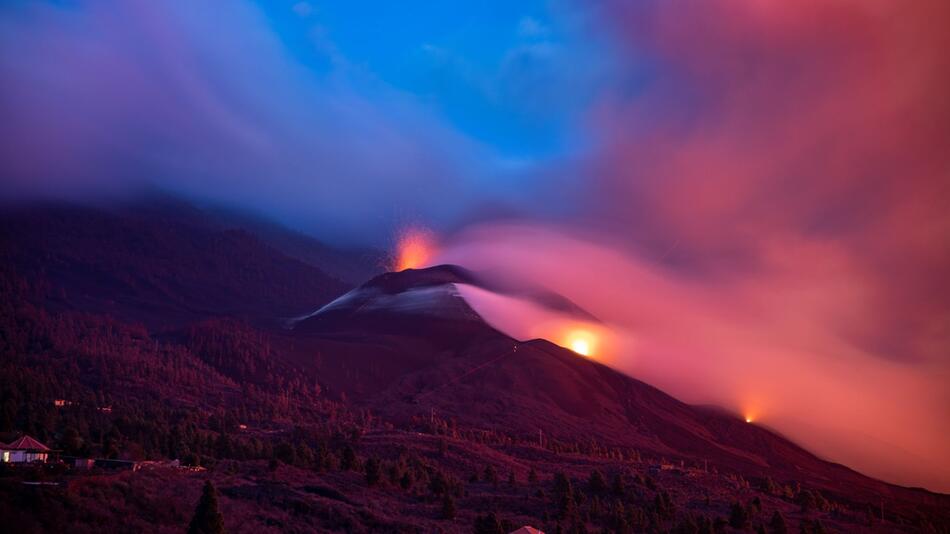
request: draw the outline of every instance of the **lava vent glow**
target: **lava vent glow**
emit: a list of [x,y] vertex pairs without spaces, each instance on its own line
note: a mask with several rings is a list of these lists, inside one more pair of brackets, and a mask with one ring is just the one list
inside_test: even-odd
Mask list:
[[578,354],[588,357],[592,357],[596,354],[597,342],[597,337],[593,332],[586,330],[574,329],[566,332],[563,339],[560,344],[568,348]]
[[576,353],[586,356],[590,356],[590,345],[586,340],[582,339],[577,339],[572,341],[571,348]]
[[432,232],[423,228],[412,228],[402,232],[397,243],[396,252],[395,270],[400,271],[418,268],[426,266],[432,258],[435,247],[435,241]]

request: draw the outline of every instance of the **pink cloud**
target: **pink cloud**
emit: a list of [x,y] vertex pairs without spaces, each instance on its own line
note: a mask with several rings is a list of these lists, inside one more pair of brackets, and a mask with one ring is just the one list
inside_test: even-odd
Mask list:
[[[945,452],[950,436],[950,252],[950,158],[945,145],[950,136],[950,36],[943,26],[950,12],[947,2],[721,2],[607,2],[600,19],[626,52],[631,69],[650,57],[655,71],[640,92],[607,94],[591,115],[590,126],[602,146],[584,162],[582,172],[591,177],[581,199],[583,232],[550,225],[482,226],[454,237],[440,259],[478,268],[505,269],[558,290],[609,323],[617,339],[602,356],[609,363],[690,402],[721,404],[755,416],[823,455],[889,481],[950,491],[950,463]],[[502,329],[528,337],[531,318],[505,316],[475,297]]]
[[[599,346],[593,357],[690,403],[721,405],[779,430],[819,454],[885,480],[940,489],[950,488],[950,463],[943,452],[950,433],[950,394],[946,391],[947,361],[904,362],[863,349],[850,340],[847,331],[866,319],[868,287],[848,269],[847,262],[828,255],[827,251],[781,251],[767,270],[746,277],[714,280],[692,277],[623,251],[620,243],[528,224],[479,226],[459,235],[434,259],[524,279],[553,288],[604,321],[604,325],[579,325],[576,318],[558,315],[523,302],[472,290],[462,293],[489,322],[518,339],[543,337],[568,347],[570,331],[593,328]],[[787,256],[818,255],[826,263],[809,271],[785,262]]]

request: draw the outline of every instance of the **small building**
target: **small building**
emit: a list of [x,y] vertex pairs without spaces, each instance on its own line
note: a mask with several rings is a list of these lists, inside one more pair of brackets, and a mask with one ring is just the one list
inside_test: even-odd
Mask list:
[[172,468],[181,468],[180,460],[175,459],[173,460],[147,460],[138,462],[138,469]]
[[0,444],[0,460],[6,463],[22,463],[45,462],[49,456],[50,448],[26,434],[16,440],[8,444]]
[[61,459],[63,463],[75,469],[89,469],[94,468],[95,460],[91,458],[80,457],[66,456],[62,456]]

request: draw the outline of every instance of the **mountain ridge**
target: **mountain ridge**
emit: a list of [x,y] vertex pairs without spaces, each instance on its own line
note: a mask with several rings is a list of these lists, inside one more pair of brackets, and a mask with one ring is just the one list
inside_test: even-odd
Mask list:
[[[473,281],[462,276],[420,282],[426,273],[406,272],[381,275],[393,289],[342,303],[361,307],[383,294],[389,299],[419,289],[450,300],[460,314],[406,314],[404,306],[366,305],[360,314],[344,306],[305,319],[298,329],[286,330],[282,318],[326,307],[354,288],[290,257],[260,239],[198,210],[186,212],[181,222],[173,209],[127,211],[54,208],[0,215],[0,290],[0,373],[13,379],[0,381],[0,432],[25,433],[71,454],[166,462],[174,458],[207,471],[151,468],[134,474],[45,472],[62,489],[26,494],[21,483],[34,475],[0,469],[0,514],[22,531],[92,531],[136,517],[140,528],[181,529],[174,511],[191,507],[205,479],[219,487],[229,530],[464,532],[488,509],[512,524],[534,524],[553,533],[560,526],[614,529],[620,518],[638,532],[726,522],[735,505],[747,511],[754,525],[766,524],[774,512],[810,532],[819,519],[826,530],[850,531],[872,525],[887,531],[917,531],[949,524],[950,496],[890,485],[820,459],[778,435],[721,410],[686,405],[651,386],[544,340],[517,341],[485,323],[451,287]],[[589,482],[595,471],[619,480],[626,489],[603,492]],[[562,476],[574,487],[570,514],[557,494]],[[445,519],[439,511],[446,494],[457,502],[457,519]],[[382,480],[368,482],[370,460],[378,462]],[[204,263],[220,266],[220,271],[193,268]],[[116,504],[103,508],[103,493]],[[74,403],[56,408],[55,398]],[[137,272],[157,262],[156,271]]]
[[[394,385],[363,403],[395,419],[423,415],[427,406],[419,406],[419,397],[424,397],[429,408],[470,424],[486,424],[493,418],[508,420],[516,408],[524,412],[519,424],[495,423],[496,427],[523,434],[530,414],[539,412],[519,405],[523,400],[509,398],[508,391],[543,390],[549,401],[572,417],[599,416],[602,409],[612,415],[593,425],[576,427],[573,433],[593,435],[610,443],[612,432],[639,430],[658,440],[612,438],[617,445],[649,449],[653,455],[679,455],[697,461],[703,458],[716,460],[751,477],[770,470],[787,477],[802,476],[796,469],[814,470],[806,480],[819,486],[824,479],[844,478],[853,484],[871,484],[880,489],[888,485],[859,473],[843,465],[824,460],[782,436],[721,409],[715,411],[685,404],[656,388],[543,339],[520,342],[494,329],[466,304],[469,321],[477,316],[477,325],[453,331],[455,335],[436,345],[438,351],[424,364],[415,355],[405,369],[397,366],[390,375],[375,377],[366,391],[373,391],[394,380]],[[368,306],[362,301],[349,310],[325,310],[326,315],[342,315],[328,324],[331,336],[342,323],[363,335],[356,345],[372,338],[374,346],[364,365],[375,357],[376,344],[388,346],[387,358],[391,360],[419,350],[418,346],[393,337],[393,328],[404,331],[403,338],[432,336],[432,318],[404,314],[402,309],[383,309],[368,315],[353,313]],[[471,281],[466,271],[458,266],[441,266],[385,274],[375,279],[389,290],[410,290],[422,284],[446,285]],[[534,379],[520,383],[513,379],[499,386],[479,376],[518,358],[531,361]],[[597,371],[548,389],[536,380],[540,375],[553,384],[563,377],[548,372],[539,358],[551,358],[570,367],[596,367]],[[481,402],[490,405],[503,397],[503,409],[489,416],[474,417],[473,411]],[[320,323],[323,318],[319,312],[298,325],[298,332],[319,337],[320,328],[308,328],[309,323]],[[585,404],[583,397],[611,389],[619,400]],[[461,395],[466,385],[459,375],[474,383],[460,407],[445,397],[449,394]],[[555,419],[543,432],[557,436],[557,427],[565,428],[565,419]],[[441,369],[439,360],[453,357],[459,359],[448,373]],[[506,377],[515,376],[519,371],[512,362],[506,369]],[[356,349],[347,355],[350,363],[361,356]],[[824,487],[842,492],[841,485],[829,484]],[[323,366],[320,371],[333,373],[330,367]],[[385,332],[389,335],[373,338],[378,332]],[[728,443],[737,436],[740,443]]]

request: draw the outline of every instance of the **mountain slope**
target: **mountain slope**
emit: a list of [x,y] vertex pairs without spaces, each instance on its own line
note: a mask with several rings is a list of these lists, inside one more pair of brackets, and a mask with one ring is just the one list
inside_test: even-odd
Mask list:
[[348,285],[310,265],[279,252],[241,227],[222,227],[202,211],[174,205],[144,208],[108,210],[73,206],[40,206],[4,213],[0,220],[0,257],[18,272],[39,274],[60,290],[59,307],[104,313],[149,324],[179,324],[209,316],[222,315],[243,317],[256,322],[276,323],[282,318],[295,316],[348,290]]
[[[463,283],[528,299],[554,309],[585,315],[555,294],[494,285],[456,266],[386,274],[344,295],[347,288],[311,265],[284,254],[259,233],[181,205],[151,204],[122,208],[39,207],[0,214],[0,377],[0,441],[27,433],[74,455],[199,463],[208,471],[154,468],[123,474],[53,468],[41,474],[61,487],[28,488],[34,470],[0,470],[0,517],[15,531],[85,532],[150,530],[180,532],[206,479],[219,488],[228,531],[467,532],[491,510],[506,528],[530,523],[547,531],[570,530],[693,531],[726,521],[735,505],[748,512],[753,527],[767,524],[776,512],[801,531],[853,531],[872,524],[882,531],[950,531],[950,497],[883,484],[817,458],[774,433],[716,410],[685,405],[646,384],[542,340],[519,342],[488,326],[458,294]],[[598,472],[621,487],[605,489],[590,482]],[[445,500],[455,501],[456,518],[443,515]],[[286,319],[303,317],[290,331]],[[564,480],[574,488],[565,496]]]
[[882,483],[817,457],[779,435],[727,413],[687,405],[650,386],[544,340],[519,342],[492,328],[480,318],[454,290],[454,284],[474,282],[469,273],[453,265],[383,274],[295,326],[297,340],[307,347],[299,356],[305,360],[309,351],[320,355],[315,364],[330,386],[392,419],[405,421],[434,414],[468,426],[499,431],[531,440],[539,435],[570,442],[590,438],[609,446],[628,447],[658,458],[663,457],[701,466],[705,463],[747,476],[794,480],[840,494],[869,498],[880,493],[912,502],[926,494]]

